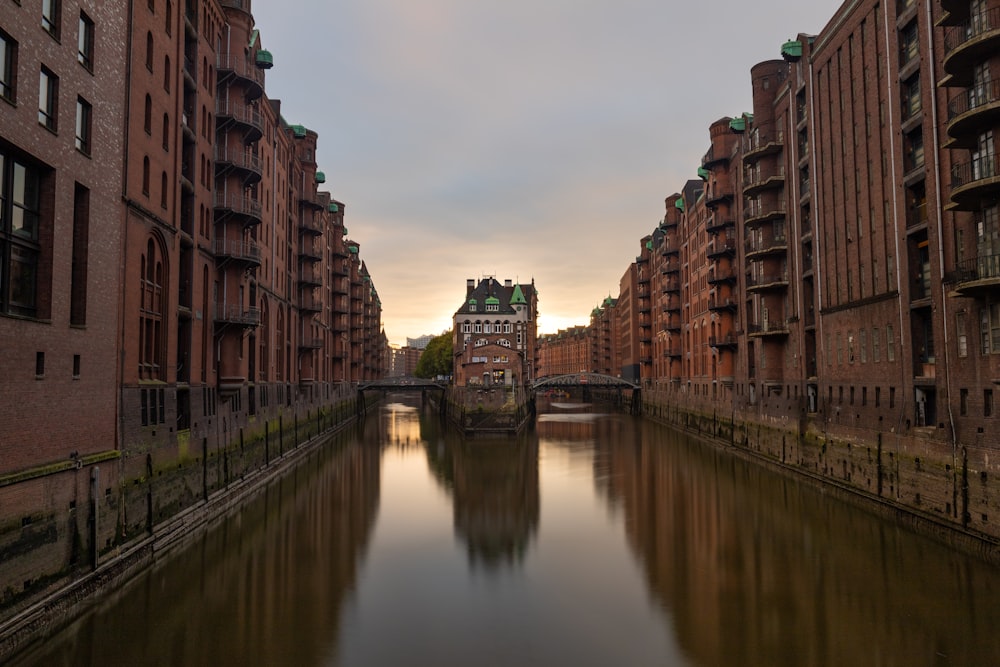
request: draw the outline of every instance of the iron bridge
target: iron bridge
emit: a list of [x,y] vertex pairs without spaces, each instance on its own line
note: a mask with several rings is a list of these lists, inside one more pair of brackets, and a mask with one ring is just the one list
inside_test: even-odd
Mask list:
[[535,390],[547,387],[591,387],[617,389],[640,389],[640,385],[621,378],[602,374],[587,372],[549,376],[536,379],[530,387]]

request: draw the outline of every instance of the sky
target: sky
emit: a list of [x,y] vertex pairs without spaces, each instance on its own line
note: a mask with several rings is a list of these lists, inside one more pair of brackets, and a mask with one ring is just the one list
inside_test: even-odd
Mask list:
[[758,62],[779,58],[781,44],[801,33],[818,34],[841,5],[833,0],[773,0],[769,2],[632,0],[257,0],[252,7],[263,45],[275,58],[265,84],[270,98],[281,100],[284,119],[319,132],[317,162],[327,178],[324,188],[345,205],[345,223],[368,268],[382,304],[383,326],[391,344],[451,329],[451,317],[462,304],[467,280],[489,276],[537,285],[540,334],[589,322],[590,312],[607,296],[617,297],[620,279],[664,214],[664,199],[693,177],[709,144],[709,124],[752,109],[749,69]]

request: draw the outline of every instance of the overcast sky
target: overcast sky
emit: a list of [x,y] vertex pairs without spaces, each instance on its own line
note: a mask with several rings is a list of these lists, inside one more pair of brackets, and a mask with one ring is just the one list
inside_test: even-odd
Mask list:
[[537,284],[541,333],[588,322],[590,311],[607,295],[617,296],[619,280],[640,249],[639,238],[652,231],[663,215],[663,200],[694,176],[709,142],[709,123],[751,109],[750,67],[780,56],[780,45],[800,33],[818,34],[841,4],[832,0],[803,0],[674,2],[663,0],[255,0],[253,9],[264,47],[273,53],[275,65],[267,75],[268,96],[281,100],[284,119],[319,132],[318,161],[330,193],[346,204],[346,224],[370,271],[382,302],[384,327],[391,343],[450,329],[452,316],[462,303],[467,279],[489,275]]

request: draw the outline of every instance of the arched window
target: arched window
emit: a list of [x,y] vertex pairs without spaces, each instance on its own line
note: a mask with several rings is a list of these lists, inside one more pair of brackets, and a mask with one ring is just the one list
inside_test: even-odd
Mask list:
[[152,99],[148,93],[145,98],[144,115],[144,129],[147,134],[151,134]]
[[164,303],[163,286],[165,282],[165,270],[163,262],[163,254],[158,242],[153,237],[147,241],[146,252],[141,256],[139,281],[140,287],[139,332],[139,378],[165,380],[165,366],[163,362],[163,346],[162,334]]
[[150,162],[148,156],[145,156],[143,160],[142,193],[147,196],[149,195],[150,173]]
[[151,32],[147,32],[146,46],[145,63],[147,68],[151,73],[153,70],[153,37]]
[[165,7],[165,30],[167,35],[172,35],[172,2],[169,0],[167,0]]
[[169,150],[169,137],[170,125],[169,114],[164,113],[162,121],[162,146],[164,150]]
[[167,208],[168,200],[168,180],[166,171],[163,171],[161,177],[161,207],[165,209]]
[[164,55],[164,64],[163,87],[166,92],[170,92],[171,88],[171,74],[170,59],[169,55]]

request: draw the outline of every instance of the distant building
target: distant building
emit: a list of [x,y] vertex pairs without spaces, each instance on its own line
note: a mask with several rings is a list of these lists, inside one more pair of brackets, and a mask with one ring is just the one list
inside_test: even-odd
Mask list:
[[429,334],[414,338],[407,337],[407,345],[405,346],[418,350],[424,350],[430,342],[432,340],[438,336],[432,334]]
[[538,373],[539,377],[577,373],[591,371],[593,355],[592,350],[594,341],[588,326],[576,326],[568,329],[559,330],[557,333],[540,336],[538,344],[539,355]]
[[534,284],[514,284],[508,279],[502,284],[491,276],[476,283],[474,279],[467,280],[467,291],[464,302],[454,315],[454,384],[461,386],[470,384],[497,385],[522,384],[534,378],[537,364],[537,293]]

